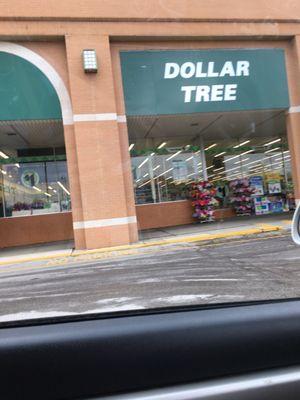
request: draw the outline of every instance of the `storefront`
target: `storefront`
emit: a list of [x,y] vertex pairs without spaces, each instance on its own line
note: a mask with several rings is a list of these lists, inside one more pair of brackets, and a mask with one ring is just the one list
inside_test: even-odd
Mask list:
[[[219,50],[201,50],[133,51],[121,52],[121,61],[135,196],[137,207],[142,209],[141,204],[153,204],[183,201],[188,210],[186,223],[194,221],[207,222],[228,217],[258,215],[291,211],[295,207],[289,152],[286,134],[285,114],[289,104],[284,55],[282,49],[223,49]],[[183,217],[170,206],[164,208],[165,218],[146,220],[143,228],[171,225],[176,224],[171,213],[176,212],[180,225]],[[195,212],[191,214],[191,201]]]
[[[0,248],[5,247],[74,239],[76,248],[97,248],[136,242],[140,230],[219,220],[292,212],[299,197],[300,129],[300,60],[299,26],[286,21],[279,21],[275,29],[263,18],[251,23],[251,12],[237,23],[222,18],[222,28],[215,22],[194,23],[190,14],[185,22],[157,22],[155,40],[150,26],[153,22],[138,23],[120,18],[106,25],[96,20],[92,24],[83,16],[82,21],[68,20],[59,8],[66,23],[58,26],[53,15],[46,21],[22,20],[22,16],[10,26],[3,21],[3,28],[10,37],[19,36],[16,40],[0,41],[0,88],[1,92],[0,125]],[[95,54],[97,63],[87,65]],[[216,34],[213,39],[208,35],[212,28]],[[86,50],[89,58],[82,58]]]

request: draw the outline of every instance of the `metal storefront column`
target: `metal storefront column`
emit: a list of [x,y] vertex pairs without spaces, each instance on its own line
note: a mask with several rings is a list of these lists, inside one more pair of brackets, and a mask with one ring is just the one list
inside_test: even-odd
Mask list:
[[[122,153],[124,144],[120,139],[116,110],[109,40],[108,36],[90,35],[71,35],[66,37],[67,60],[74,119],[75,142],[78,164],[78,183],[81,196],[82,212],[82,220],[73,218],[75,240],[77,248],[96,248],[126,244],[137,240],[137,231],[135,210],[134,206],[128,207],[129,200],[125,187],[126,163],[125,167],[122,161]],[[83,69],[82,54],[83,49],[94,49],[97,55],[99,68],[97,73],[85,73]]]

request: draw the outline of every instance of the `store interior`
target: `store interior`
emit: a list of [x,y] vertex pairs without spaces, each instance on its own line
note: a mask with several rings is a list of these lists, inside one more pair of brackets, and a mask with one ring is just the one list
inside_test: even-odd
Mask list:
[[0,217],[14,217],[63,212],[71,210],[71,204],[66,159],[62,121],[57,119],[51,120],[36,120],[0,121]]
[[196,221],[207,222],[215,220],[215,210],[224,209],[230,210],[229,217],[256,216],[288,212],[293,210],[295,206],[290,158],[286,131],[285,110],[268,110],[218,113],[197,113],[193,114],[142,116],[127,117],[133,182],[135,195],[135,201],[137,205],[189,200],[191,204],[191,211]]

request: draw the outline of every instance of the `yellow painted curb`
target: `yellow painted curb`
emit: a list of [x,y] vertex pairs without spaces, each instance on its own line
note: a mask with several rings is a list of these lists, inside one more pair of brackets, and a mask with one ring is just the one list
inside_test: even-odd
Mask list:
[[285,224],[291,225],[292,224],[292,220],[282,220],[281,222]]
[[213,234],[202,234],[194,236],[190,236],[178,237],[170,239],[166,239],[158,241],[152,241],[129,245],[119,246],[100,249],[77,251],[70,256],[74,257],[81,255],[118,251],[131,249],[146,248],[146,247],[159,246],[167,244],[184,243],[188,243],[202,241],[212,240],[216,239],[229,238],[236,236],[243,236],[251,234],[255,234],[264,233],[275,231],[282,229],[280,226],[267,225],[269,226],[263,226],[260,228],[253,228],[237,231],[228,232]]
[[56,254],[46,256],[28,257],[29,258],[16,259],[12,261],[0,261],[0,266],[3,265],[13,264],[20,263],[36,261],[40,261],[45,260],[57,258],[69,257],[72,255],[69,253],[64,253],[62,254],[60,253],[55,255]]
[[109,253],[118,253],[118,255],[129,255],[131,250],[150,247],[168,245],[168,244],[185,243],[189,243],[230,238],[277,231],[284,229],[280,226],[276,226],[265,224],[261,224],[260,227],[247,229],[236,231],[212,234],[202,234],[194,236],[189,236],[179,237],[157,241],[144,242],[135,244],[118,246],[99,249],[87,250],[81,250],[70,253],[62,253],[45,256],[24,258],[12,261],[0,261],[0,265],[5,265],[37,261],[66,258],[74,258],[85,255]]

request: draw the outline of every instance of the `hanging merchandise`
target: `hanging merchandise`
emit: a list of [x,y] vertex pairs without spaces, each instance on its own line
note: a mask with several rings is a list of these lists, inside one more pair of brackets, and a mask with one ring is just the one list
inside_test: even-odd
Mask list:
[[255,188],[251,187],[249,180],[250,179],[244,178],[242,179],[237,179],[230,182],[229,186],[231,190],[232,195],[230,200],[234,208],[237,215],[240,216],[251,215],[252,209],[252,200],[251,195],[255,192]]
[[201,222],[210,222],[214,221],[214,208],[218,206],[219,204],[218,200],[215,197],[217,191],[213,184],[207,181],[201,181],[203,182],[198,182],[191,184],[190,191],[190,196],[192,199],[192,203],[194,210],[193,217],[198,219]]

